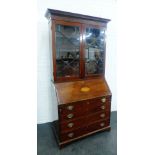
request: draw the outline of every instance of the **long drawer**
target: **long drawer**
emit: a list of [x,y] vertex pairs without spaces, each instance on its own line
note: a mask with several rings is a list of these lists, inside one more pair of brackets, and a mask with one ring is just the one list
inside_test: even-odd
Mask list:
[[108,120],[101,120],[97,122],[93,123],[89,125],[87,125],[81,128],[75,130],[60,134],[60,139],[61,141],[65,141],[73,139],[81,136],[85,134],[87,134],[91,132],[93,132],[100,129],[104,129],[104,128],[109,126],[110,124],[109,118]]

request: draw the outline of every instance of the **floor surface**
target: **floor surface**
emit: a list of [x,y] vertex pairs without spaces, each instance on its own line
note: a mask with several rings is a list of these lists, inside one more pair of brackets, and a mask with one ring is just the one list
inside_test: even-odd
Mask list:
[[110,132],[108,131],[103,132],[94,134],[83,139],[72,143],[72,144],[67,145],[67,146],[60,150],[57,144],[54,136],[52,130],[52,123],[38,124],[37,127],[37,155],[117,155],[117,112],[112,112],[111,115],[111,130]]

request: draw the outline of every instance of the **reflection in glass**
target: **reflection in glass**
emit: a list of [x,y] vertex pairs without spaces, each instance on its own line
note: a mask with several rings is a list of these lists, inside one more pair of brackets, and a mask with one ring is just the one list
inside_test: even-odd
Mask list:
[[59,77],[66,77],[75,76],[79,76],[79,61],[80,43],[80,34],[79,27],[75,26],[74,26],[56,25],[56,76]]
[[95,28],[86,28],[86,33],[85,38],[86,42],[85,47],[85,73],[86,75],[97,74],[102,74],[103,72],[103,67],[104,61],[103,63],[104,53],[104,46],[105,32],[106,31]]

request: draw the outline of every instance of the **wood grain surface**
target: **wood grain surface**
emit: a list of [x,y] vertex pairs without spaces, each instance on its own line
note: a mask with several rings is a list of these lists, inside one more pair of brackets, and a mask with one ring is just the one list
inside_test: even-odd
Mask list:
[[[58,101],[60,105],[63,104],[85,100],[94,98],[99,97],[111,95],[111,92],[107,84],[107,83],[104,78],[97,78],[95,79],[87,80],[83,80],[71,82],[59,83],[55,83],[56,93],[57,93]],[[89,87],[90,89],[90,91],[86,92],[82,92],[81,89],[83,87]]]

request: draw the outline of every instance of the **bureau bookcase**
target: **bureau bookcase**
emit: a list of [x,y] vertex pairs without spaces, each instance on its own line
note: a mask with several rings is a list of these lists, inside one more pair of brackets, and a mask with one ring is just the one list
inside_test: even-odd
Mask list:
[[51,68],[51,72],[52,82],[54,83],[58,106],[58,120],[54,121],[53,130],[55,134],[56,139],[60,148],[67,144],[79,139],[83,138],[87,136],[101,131],[110,130],[110,121],[111,103],[111,99],[112,95],[108,85],[105,79],[106,36],[105,31],[106,33],[107,23],[111,20],[102,18],[78,14],[56,10],[51,9],[47,9],[45,16],[48,20],[49,30],[49,36]]

